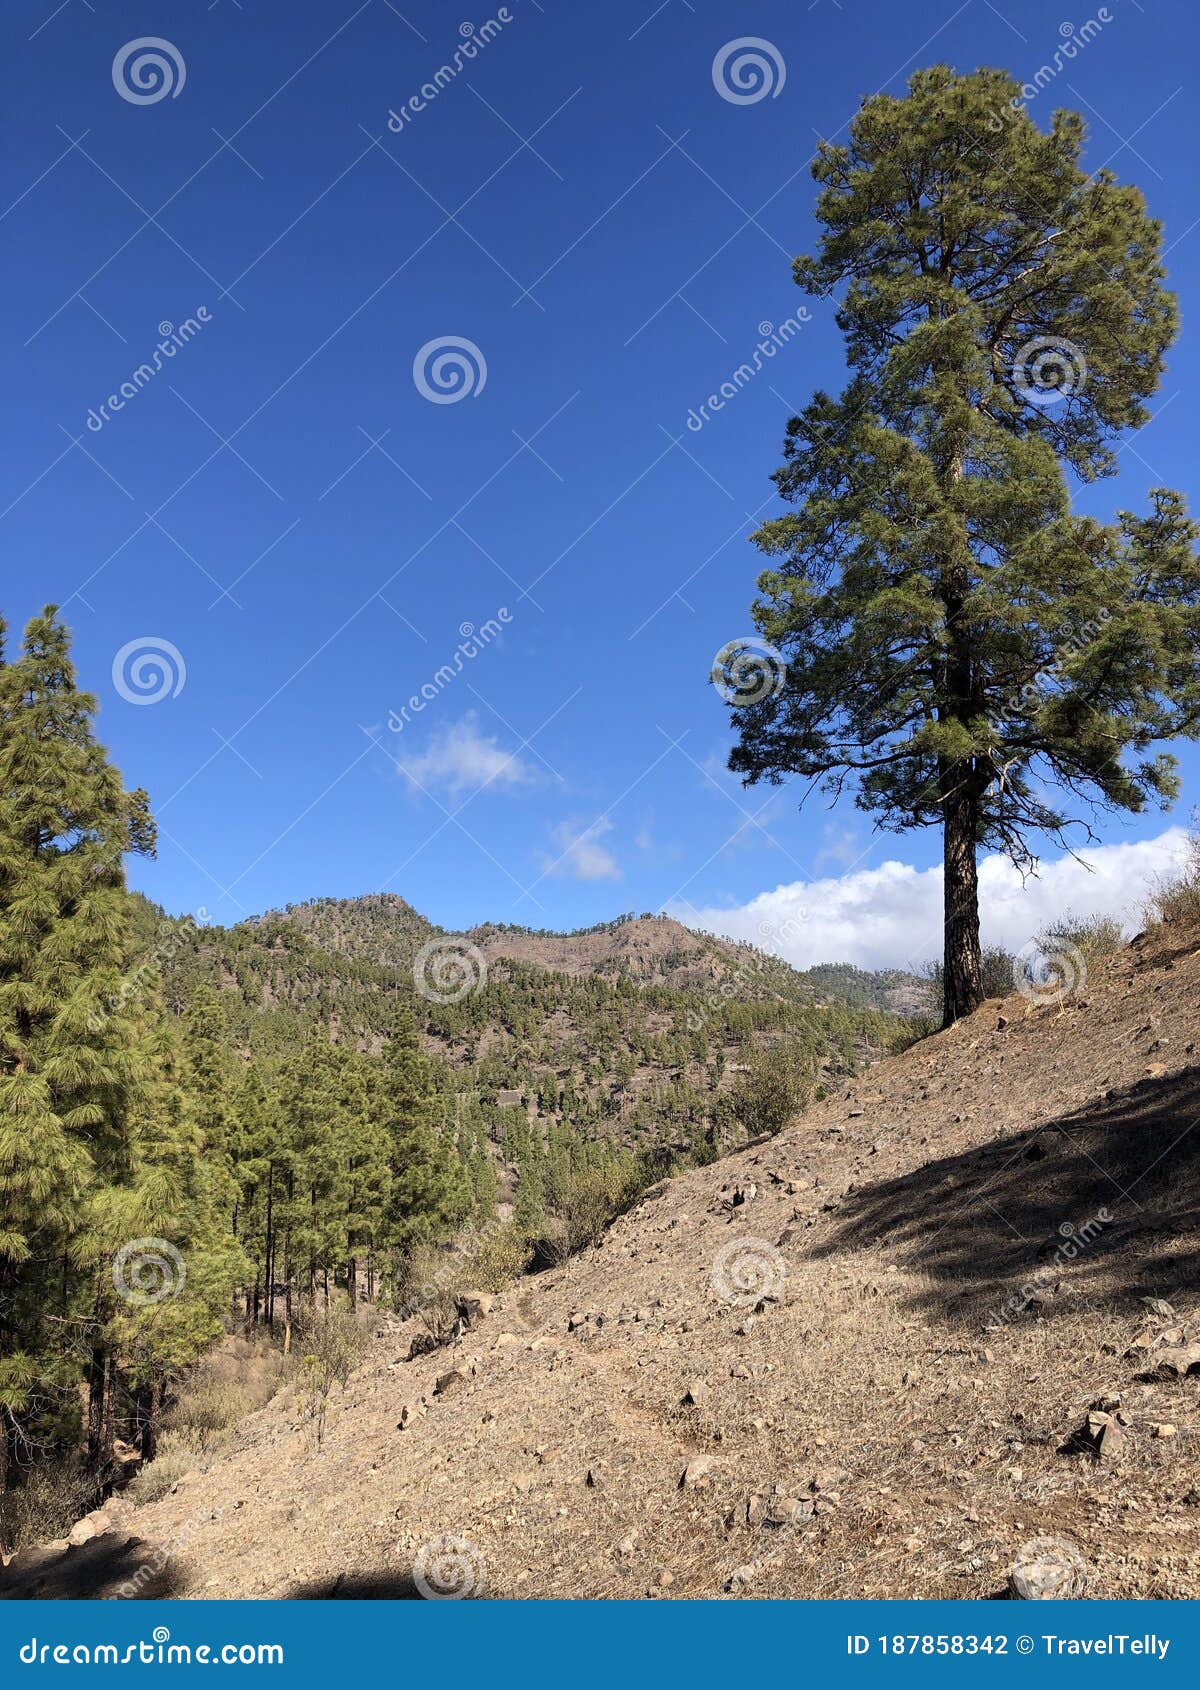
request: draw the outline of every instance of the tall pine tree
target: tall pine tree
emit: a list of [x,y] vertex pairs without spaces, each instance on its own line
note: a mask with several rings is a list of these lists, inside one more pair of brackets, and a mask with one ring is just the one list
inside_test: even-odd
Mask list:
[[1135,812],[1176,793],[1174,763],[1157,742],[1196,732],[1200,716],[1200,579],[1193,526],[1177,493],[1155,491],[1149,513],[1106,525],[1071,513],[1066,472],[1088,480],[1113,471],[1116,435],[1143,422],[1176,326],[1175,302],[1163,285],[1161,232],[1136,189],[1080,167],[1084,125],[1075,113],[1057,111],[1044,135],[1019,106],[1020,86],[998,70],[963,76],[938,66],[914,75],[907,98],[877,95],[864,101],[845,145],[822,144],[814,165],[823,235],[818,255],[796,260],[795,281],[814,295],[836,294],[852,379],[840,398],[821,392],[788,427],[778,490],[797,510],[765,524],[754,538],[774,564],[760,577],[755,622],[785,664],[745,685],[735,662],[723,665],[739,737],[730,765],[752,782],[799,774],[840,793],[847,784],[888,829],[940,828],[945,871],[944,978],[947,1023],[977,1007],[982,997],[976,854],[989,846],[1028,866],[1038,834],[1069,843],[1094,806]]

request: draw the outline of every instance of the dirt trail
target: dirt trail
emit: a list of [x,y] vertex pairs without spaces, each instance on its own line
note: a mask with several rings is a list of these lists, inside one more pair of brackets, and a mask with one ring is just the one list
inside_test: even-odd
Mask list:
[[[1200,1338],[1198,1231],[1200,935],[1164,931],[1093,967],[1082,997],[1034,1011],[1017,995],[875,1069],[768,1143],[655,1188],[586,1255],[517,1286],[455,1346],[408,1364],[409,1329],[386,1332],[370,1360],[332,1400],[321,1451],[296,1399],[284,1395],[242,1424],[231,1452],[85,1548],[18,1558],[3,1594],[116,1594],[147,1566],[141,1593],[212,1597],[416,1595],[422,1546],[448,1533],[468,1587],[492,1596],[983,1596],[999,1594],[1019,1545],[1046,1533],[1070,1540],[1086,1566],[1090,1596],[1200,1596],[1200,1376],[1155,1378],[1159,1349]],[[1069,1442],[1102,1398],[1118,1423],[1101,1459]],[[462,1375],[435,1396],[435,1380],[453,1370]]]

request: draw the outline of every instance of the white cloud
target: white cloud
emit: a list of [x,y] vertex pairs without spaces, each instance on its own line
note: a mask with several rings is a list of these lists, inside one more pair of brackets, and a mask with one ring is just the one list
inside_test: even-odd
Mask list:
[[[801,968],[827,961],[848,962],[864,968],[900,967],[915,969],[940,952],[942,941],[942,868],[920,869],[892,860],[875,868],[852,871],[840,877],[783,884],[731,909],[675,907],[668,911],[687,925],[758,944]],[[1042,863],[1037,877],[1024,880],[1004,857],[990,855],[980,862],[981,929],[984,942],[1018,950],[1051,920],[1069,910],[1078,917],[1112,913],[1134,928],[1146,891],[1160,878],[1175,871],[1187,853],[1187,832],[1176,825],[1150,841],[1092,847],[1079,853],[1083,863],[1067,856]]]
[[549,874],[566,875],[585,881],[621,879],[621,872],[613,854],[598,842],[612,830],[612,822],[603,817],[584,827],[573,821],[562,822],[552,830],[552,837],[559,850],[554,858],[543,858],[544,871]]
[[397,761],[397,767],[414,785],[422,787],[441,786],[453,794],[486,786],[511,787],[532,783],[534,776],[533,768],[518,757],[503,750],[496,738],[480,732],[475,713],[470,712],[461,721],[435,731],[426,749],[416,756]]

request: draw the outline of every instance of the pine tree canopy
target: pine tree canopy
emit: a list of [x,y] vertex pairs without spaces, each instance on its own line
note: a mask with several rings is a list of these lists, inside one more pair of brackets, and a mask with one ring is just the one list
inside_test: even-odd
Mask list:
[[1164,285],[1161,230],[1136,189],[1081,169],[1082,120],[1058,111],[1045,135],[1015,103],[1020,87],[998,70],[962,76],[938,66],[914,75],[905,98],[877,95],[864,101],[845,145],[822,144],[815,161],[821,246],[794,264],[795,281],[813,295],[836,295],[851,377],[840,397],[821,392],[789,423],[776,486],[794,510],[763,525],[753,538],[772,564],[760,577],[754,621],[771,651],[749,676],[734,653],[717,678],[732,701],[738,740],[729,763],[750,782],[801,775],[839,795],[845,788],[888,829],[941,826],[945,834],[947,1019],[980,1002],[976,850],[993,846],[1028,866],[1039,833],[1068,844],[1088,836],[1095,807],[1136,812],[1177,792],[1174,761],[1161,745],[1200,724],[1200,581],[1195,528],[1178,493],[1154,489],[1147,511],[1106,524],[1073,511],[1068,476],[1087,482],[1114,470],[1119,434],[1144,422],[1176,327],[1175,301]]

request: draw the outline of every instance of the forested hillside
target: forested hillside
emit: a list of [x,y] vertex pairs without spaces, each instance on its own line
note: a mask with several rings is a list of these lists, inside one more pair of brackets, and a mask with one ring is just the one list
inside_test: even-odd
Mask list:
[[[483,928],[461,936],[443,935],[396,896],[322,900],[225,929],[178,924],[165,961],[168,997],[181,1015],[205,993],[216,994],[232,1042],[268,1065],[317,1034],[342,1048],[386,1057],[396,1004],[412,1013],[445,1123],[482,1196],[491,1190],[487,1168],[510,1196],[548,1136],[582,1154],[584,1145],[634,1152],[658,1168],[679,1160],[704,1160],[775,1125],[824,1078],[845,1076],[897,1038],[897,1018],[839,1002],[820,1004],[806,978],[772,957],[704,938],[660,917],[622,921],[592,932],[603,939],[648,930],[658,963],[640,986],[625,972],[588,971],[580,960],[582,935],[533,935],[521,929]],[[444,946],[453,960],[471,951],[469,989],[443,1002],[414,967],[422,946]],[[574,953],[569,971],[521,959],[526,941]]]
[[[397,897],[321,900],[224,929],[166,915],[125,888],[124,857],[155,852],[149,796],[126,788],[93,735],[94,697],[76,687],[67,632],[51,606],[30,624],[20,653],[0,666],[0,1442],[0,1499],[16,1496],[34,1473],[66,1463],[79,1495],[102,1493],[127,1460],[152,1455],[178,1382],[223,1332],[306,1329],[363,1298],[401,1304],[426,1251],[487,1232],[491,1254],[478,1270],[498,1279],[581,1246],[659,1173],[714,1157],[780,1125],[831,1077],[846,1076],[901,1035],[903,1023],[873,1009],[818,1001],[813,985],[775,958],[698,934],[661,918],[623,919],[580,935],[541,935],[499,926],[447,937]],[[440,990],[433,948],[468,968],[465,990]]]

